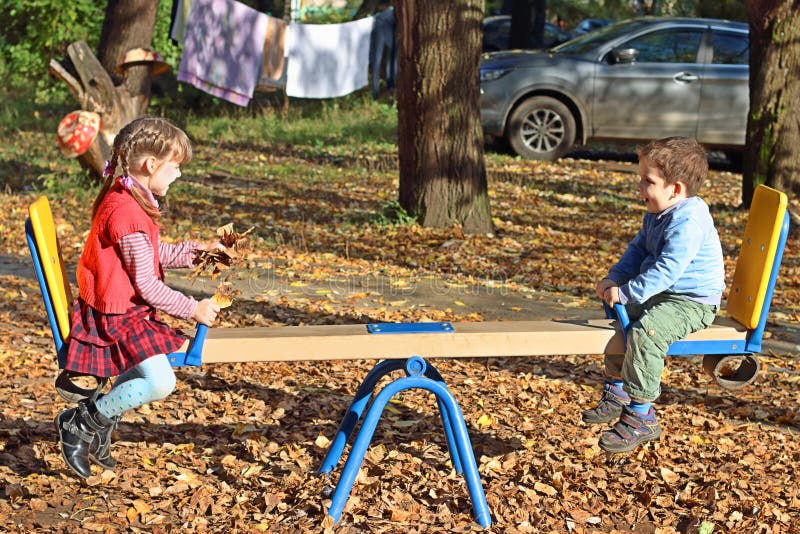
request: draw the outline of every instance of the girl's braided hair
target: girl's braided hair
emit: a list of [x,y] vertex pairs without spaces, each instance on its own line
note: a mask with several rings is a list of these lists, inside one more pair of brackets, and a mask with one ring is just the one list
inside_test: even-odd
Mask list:
[[[128,176],[131,168],[137,168],[148,157],[154,157],[161,162],[175,161],[180,165],[190,162],[192,155],[191,143],[187,135],[179,128],[166,119],[158,117],[142,117],[132,121],[121,129],[114,139],[111,159],[107,168],[111,171],[104,174],[105,180],[93,205],[93,216],[95,215],[104,197],[114,184],[116,172],[114,170],[120,168],[122,176]],[[154,221],[158,220],[161,214],[134,186],[130,191],[135,200]]]

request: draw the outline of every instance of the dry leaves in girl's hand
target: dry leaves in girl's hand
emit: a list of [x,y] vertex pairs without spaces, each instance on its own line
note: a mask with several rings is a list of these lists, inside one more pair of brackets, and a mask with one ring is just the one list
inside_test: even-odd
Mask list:
[[252,227],[242,233],[236,233],[233,229],[233,223],[229,223],[216,230],[217,235],[220,236],[220,241],[226,248],[236,252],[241,251],[248,250],[248,240],[246,236],[255,228]]
[[195,259],[195,269],[191,275],[192,279],[207,273],[211,280],[215,280],[224,271],[229,271],[225,279],[220,281],[214,294],[211,298],[221,309],[231,306],[235,296],[240,293],[227,280],[232,274],[231,269],[239,265],[243,258],[245,252],[249,251],[249,245],[247,236],[253,229],[252,227],[243,233],[238,233],[233,230],[233,222],[216,229],[216,233],[219,237],[219,242],[225,247],[223,250],[197,251]]
[[210,271],[209,276],[213,281],[223,272],[235,266],[241,261],[244,252],[249,251],[249,241],[246,236],[252,231],[253,227],[242,233],[238,233],[233,230],[233,222],[216,229],[216,233],[219,237],[219,242],[226,248],[222,250],[196,251],[195,268],[192,277],[196,277]]

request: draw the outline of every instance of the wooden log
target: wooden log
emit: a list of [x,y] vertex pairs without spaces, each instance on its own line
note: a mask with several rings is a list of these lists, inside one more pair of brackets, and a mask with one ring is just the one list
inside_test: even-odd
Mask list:
[[[480,357],[541,356],[561,354],[622,354],[624,350],[621,336],[610,319],[595,320],[565,320],[453,323],[454,333],[440,333],[371,334],[365,325],[286,326],[255,328],[212,328],[208,330],[202,353],[202,363],[219,363],[265,361],[287,361],[406,358],[417,355],[425,358],[446,357]],[[713,326],[691,335],[686,340],[744,340],[747,332],[740,324],[721,317]]]
[[60,62],[54,59],[50,60],[50,73],[64,82],[75,97],[81,109],[98,113],[102,120],[102,129],[88,151],[78,157],[81,165],[92,170],[98,179],[102,174],[105,161],[110,159],[113,141],[118,131],[126,124],[139,116],[142,105],[134,95],[129,94],[123,85],[115,86],[113,80],[89,47],[84,41],[77,41],[70,44],[67,49],[67,58]]
[[67,54],[72,65],[76,71],[83,90],[83,98],[79,101],[83,109],[103,114],[111,114],[120,107],[119,98],[115,90],[113,82],[108,73],[102,66],[92,51],[84,41],[76,41],[67,46]]

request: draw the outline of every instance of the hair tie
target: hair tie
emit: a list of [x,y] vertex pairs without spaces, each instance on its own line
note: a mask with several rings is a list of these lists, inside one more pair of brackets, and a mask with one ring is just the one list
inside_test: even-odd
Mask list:
[[105,178],[109,177],[114,175],[115,171],[115,167],[114,167],[109,159],[105,163],[105,167],[102,175],[104,179]]
[[124,175],[119,177],[119,182],[126,190],[130,191],[132,186],[132,179],[129,175]]

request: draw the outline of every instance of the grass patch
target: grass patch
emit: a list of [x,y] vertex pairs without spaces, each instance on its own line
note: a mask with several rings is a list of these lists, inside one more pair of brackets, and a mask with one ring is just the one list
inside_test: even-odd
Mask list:
[[57,126],[63,116],[72,109],[67,103],[57,100],[46,103],[35,103],[29,95],[5,92],[1,96],[4,103],[0,110],[0,134],[6,141],[0,145],[0,188],[6,191],[43,190],[56,188],[55,195],[65,191],[76,191],[79,195],[89,184],[85,181],[86,173],[75,160],[65,158],[57,148],[56,137]]
[[77,201],[92,204],[99,191],[99,184],[92,183],[87,174],[83,173],[71,173],[65,174],[54,172],[40,175],[36,181],[32,185],[32,189],[38,193],[44,194],[50,197],[56,196],[67,195],[73,196]]
[[287,112],[273,108],[265,109],[256,115],[224,111],[213,117],[193,115],[187,121],[187,131],[196,141],[231,147],[262,147],[279,144],[314,148],[318,150],[336,148],[350,150],[356,148],[369,151],[383,151],[396,144],[397,114],[395,108],[384,103],[374,101],[366,95],[355,95],[340,101],[293,101]]
[[409,225],[416,224],[417,218],[407,213],[397,200],[390,200],[382,205],[380,211],[375,219],[375,223],[381,226]]

